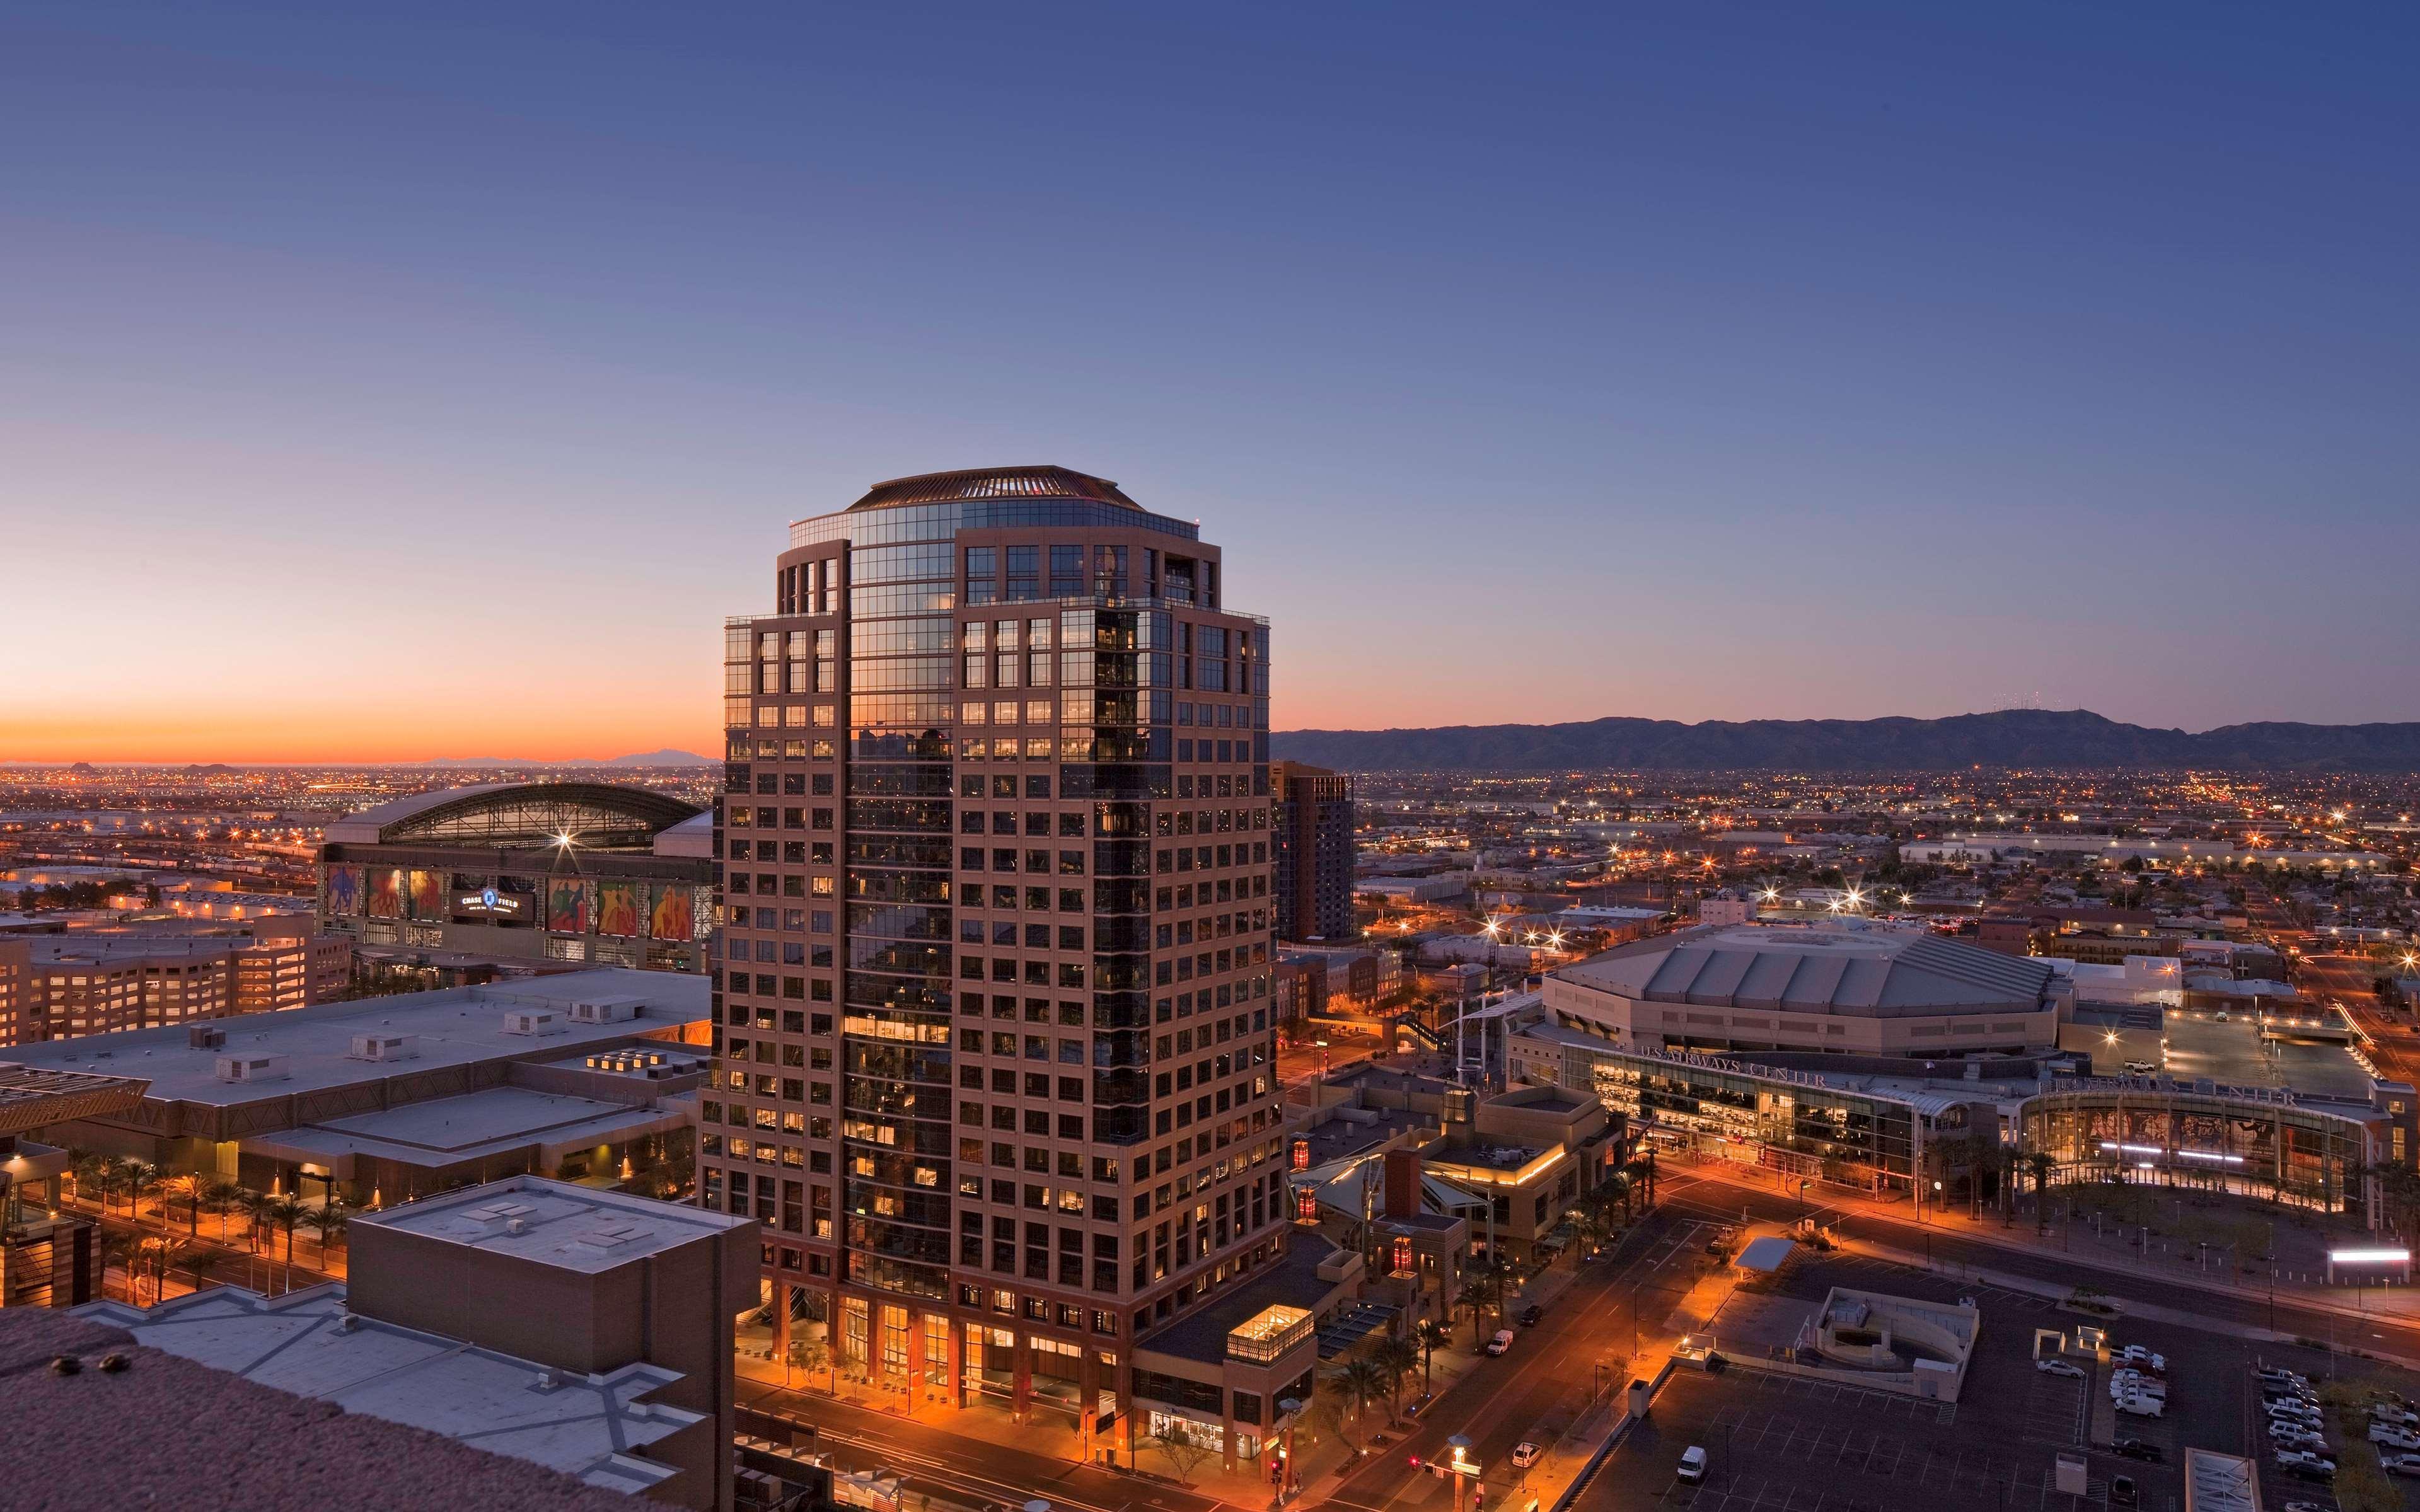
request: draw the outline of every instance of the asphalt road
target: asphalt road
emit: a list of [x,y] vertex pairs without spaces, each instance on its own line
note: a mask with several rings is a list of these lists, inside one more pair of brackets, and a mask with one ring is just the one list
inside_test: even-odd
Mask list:
[[[1559,1407],[1572,1408],[1602,1381],[1612,1390],[1627,1383],[1635,1336],[1654,1341],[1664,1320],[1696,1278],[1705,1223],[1692,1213],[1661,1208],[1636,1227],[1612,1257],[1584,1266],[1580,1276],[1554,1300],[1539,1326],[1523,1331],[1507,1357],[1481,1360],[1455,1387],[1427,1408],[1407,1432],[1380,1448],[1322,1504],[1360,1512],[1402,1512],[1451,1505],[1451,1486],[1409,1463],[1416,1454],[1424,1464],[1445,1456],[1447,1438],[1459,1433],[1471,1440],[1470,1457],[1481,1465],[1488,1507],[1519,1506],[1521,1476],[1510,1467],[1511,1452],[1527,1438],[1551,1448],[1552,1437],[1540,1427]],[[1600,1375],[1599,1366],[1610,1361],[1619,1366]]]
[[[1960,1235],[1858,1211],[1838,1219],[1838,1231],[1912,1254],[1931,1254],[1934,1258],[2069,1286],[2087,1284],[2102,1295],[2191,1312],[2217,1322],[2282,1332],[2409,1359],[2420,1359],[2420,1326],[2385,1317],[2353,1318],[2300,1304],[2284,1294],[2275,1301],[2205,1288],[2169,1273],[2133,1278],[2122,1272],[2072,1265],[2055,1253],[2005,1248]],[[1796,1198],[1763,1188],[1740,1185],[1692,1171],[1693,1180],[1670,1181],[1666,1209],[1700,1216],[1737,1216],[1743,1207],[1761,1221],[1792,1221],[1800,1211]]]

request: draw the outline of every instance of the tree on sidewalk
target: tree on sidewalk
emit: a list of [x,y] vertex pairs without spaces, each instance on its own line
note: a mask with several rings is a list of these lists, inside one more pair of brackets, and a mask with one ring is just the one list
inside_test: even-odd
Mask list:
[[1398,1335],[1391,1335],[1380,1341],[1372,1350],[1369,1359],[1386,1375],[1390,1421],[1400,1421],[1403,1380],[1411,1370],[1422,1365],[1423,1355],[1419,1346],[1411,1339]]
[[1140,1445],[1156,1450],[1167,1459],[1180,1483],[1187,1487],[1193,1486],[1193,1473],[1218,1452],[1189,1437],[1180,1434],[1146,1436]]
[[1433,1319],[1424,1319],[1417,1325],[1416,1335],[1420,1350],[1424,1396],[1433,1391],[1433,1378],[1431,1368],[1431,1358],[1435,1350],[1446,1347],[1450,1343],[1450,1331],[1442,1321]]

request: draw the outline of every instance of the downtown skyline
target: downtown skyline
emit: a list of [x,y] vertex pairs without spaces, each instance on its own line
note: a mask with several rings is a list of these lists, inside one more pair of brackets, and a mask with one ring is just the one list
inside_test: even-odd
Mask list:
[[[12,560],[12,665],[0,678],[0,760],[380,762],[462,756],[556,760],[716,746],[714,617],[748,594],[789,521],[839,508],[878,479],[965,467],[1049,462],[1114,480],[1156,512],[1218,521],[1240,565],[1232,592],[1275,620],[1280,731],[1582,719],[1937,717],[2033,701],[2155,726],[2420,717],[2400,582],[2420,535],[2411,508],[2411,167],[2397,71],[2412,23],[2387,10],[2293,19],[2193,10],[1949,18],[1916,8],[1461,23],[1440,12],[1312,16],[1248,35],[1173,16],[963,13],[913,38],[880,18],[724,17],[673,42],[639,13],[365,16],[34,6],[0,26],[11,136],[43,145],[8,162],[0,534]],[[96,612],[101,579],[141,590],[132,617]],[[1002,95],[997,78],[1081,81]]]

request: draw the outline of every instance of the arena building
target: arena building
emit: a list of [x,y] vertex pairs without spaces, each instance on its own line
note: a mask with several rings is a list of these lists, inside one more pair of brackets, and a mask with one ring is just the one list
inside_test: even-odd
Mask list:
[[349,937],[373,960],[381,948],[403,948],[452,958],[698,972],[705,970],[715,925],[712,816],[691,805],[650,790],[596,782],[488,783],[422,794],[362,810],[328,825],[320,855],[318,916],[323,933]]
[[1924,931],[1842,924],[1705,926],[1618,948],[1550,975],[1543,992],[1552,1021],[1633,1047],[1714,1053],[1780,1050],[1927,1058],[1983,1052],[2013,1053],[2055,1046],[2067,989],[2047,964],[1988,951]]

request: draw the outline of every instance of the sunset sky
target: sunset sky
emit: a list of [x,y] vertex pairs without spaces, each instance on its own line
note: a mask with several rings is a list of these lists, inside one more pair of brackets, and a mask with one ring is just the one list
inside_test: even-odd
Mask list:
[[877,478],[995,463],[1056,463],[1104,475],[1225,548],[1231,604],[1271,615],[1280,729],[1587,718],[1939,716],[2036,700],[2156,725],[2420,718],[2413,617],[2420,479],[2420,160],[2412,8],[2179,6],[1187,7],[141,6],[23,0],[0,20],[0,760],[372,760],[717,750],[721,617],[766,607],[787,520],[844,506]]

